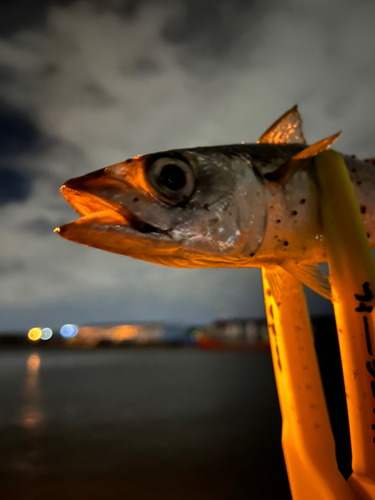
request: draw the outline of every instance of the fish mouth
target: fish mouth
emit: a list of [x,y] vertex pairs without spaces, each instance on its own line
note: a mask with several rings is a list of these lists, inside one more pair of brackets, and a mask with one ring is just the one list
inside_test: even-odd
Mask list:
[[[59,189],[63,196],[81,217],[79,220],[87,219],[87,220],[95,218],[96,222],[100,223],[101,219],[106,220],[107,226],[109,216],[111,216],[117,225],[127,226],[142,234],[157,233],[167,233],[167,231],[162,230],[143,221],[128,209],[121,205],[105,199],[93,193],[82,191],[69,187],[69,181]],[[74,221],[68,224],[75,224],[78,221]],[[59,228],[61,233],[62,228],[68,225],[66,225]]]
[[148,260],[145,256],[156,252],[160,254],[170,253],[175,246],[167,230],[163,230],[144,221],[116,200],[127,188],[125,183],[108,175],[105,168],[87,175],[67,181],[60,189],[62,195],[81,217],[54,230],[65,239],[111,252]]

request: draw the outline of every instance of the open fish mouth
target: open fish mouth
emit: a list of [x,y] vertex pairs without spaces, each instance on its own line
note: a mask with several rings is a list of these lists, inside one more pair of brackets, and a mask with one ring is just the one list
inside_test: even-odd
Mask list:
[[[146,234],[153,233],[162,233],[166,234],[167,232],[162,230],[143,221],[133,213],[123,206],[117,203],[107,200],[89,192],[81,191],[71,188],[67,182],[60,190],[63,196],[82,218],[78,220],[95,221],[98,225],[102,222],[108,225],[108,221],[112,218],[114,223],[118,225],[126,226],[140,233]],[[78,222],[75,221],[59,228],[60,230],[66,226]]]
[[102,169],[86,175],[68,180],[60,189],[62,195],[82,218],[58,228],[61,235],[66,227],[72,224],[91,222],[97,224],[104,223],[107,227],[111,219],[116,226],[122,226],[142,234],[150,234],[154,233],[158,235],[162,234],[167,235],[167,231],[161,229],[142,220],[121,203],[114,201],[126,188],[125,184],[108,174],[108,169]]
[[145,259],[145,255],[155,252],[159,254],[169,253],[177,248],[167,230],[163,230],[144,221],[120,203],[112,199],[127,188],[118,181],[108,176],[104,169],[87,175],[67,181],[60,189],[62,195],[81,217],[56,229],[60,236],[68,240],[108,251]]

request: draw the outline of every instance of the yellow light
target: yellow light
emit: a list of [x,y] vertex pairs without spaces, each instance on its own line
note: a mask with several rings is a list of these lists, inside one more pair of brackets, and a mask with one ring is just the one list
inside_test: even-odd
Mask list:
[[36,327],[29,330],[28,335],[29,340],[33,341],[37,341],[41,338],[42,334],[42,330],[39,328]]

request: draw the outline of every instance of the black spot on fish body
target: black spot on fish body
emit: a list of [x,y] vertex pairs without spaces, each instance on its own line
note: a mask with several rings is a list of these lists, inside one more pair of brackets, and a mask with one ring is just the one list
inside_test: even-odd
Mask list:
[[361,204],[360,211],[363,215],[364,214],[366,213],[366,206],[362,205]]
[[133,197],[133,202],[138,202],[139,201],[137,197],[135,197],[134,199]]
[[357,181],[357,185],[361,185],[362,183],[362,181]]
[[291,213],[292,216],[296,216],[298,212],[295,210],[294,209]]
[[306,201],[306,199],[301,199],[300,202],[301,205],[305,203]]
[[284,241],[284,246],[288,246],[289,244],[289,242],[288,241]]
[[276,222],[277,223],[279,224],[281,221],[280,219],[277,219]]

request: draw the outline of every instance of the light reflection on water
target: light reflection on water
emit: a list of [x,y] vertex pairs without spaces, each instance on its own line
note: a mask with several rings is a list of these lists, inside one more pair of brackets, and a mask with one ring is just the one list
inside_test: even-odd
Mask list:
[[40,396],[39,383],[40,359],[39,354],[33,353],[29,355],[27,362],[27,368],[23,394],[23,403],[21,406],[21,425],[27,429],[36,429],[42,422],[42,416]]

